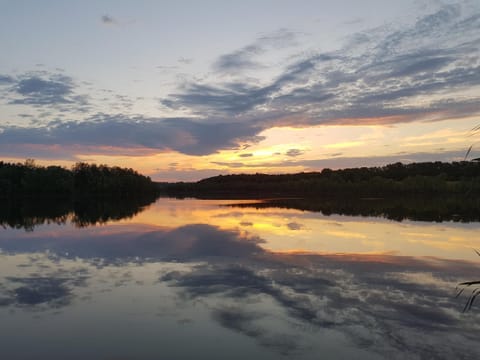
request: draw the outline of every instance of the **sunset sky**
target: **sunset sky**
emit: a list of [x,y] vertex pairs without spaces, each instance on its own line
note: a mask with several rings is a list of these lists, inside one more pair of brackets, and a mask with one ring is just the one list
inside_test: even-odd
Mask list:
[[309,0],[177,1],[28,1],[0,0],[0,160],[18,162],[32,157],[40,164],[57,164],[68,166],[80,161],[131,167],[160,181],[195,180],[214,175],[233,173],[284,173],[359,166],[374,166],[395,162],[463,160],[469,145],[474,145],[470,157],[480,157],[480,135],[470,131],[480,123],[480,6],[479,0],[463,1]]

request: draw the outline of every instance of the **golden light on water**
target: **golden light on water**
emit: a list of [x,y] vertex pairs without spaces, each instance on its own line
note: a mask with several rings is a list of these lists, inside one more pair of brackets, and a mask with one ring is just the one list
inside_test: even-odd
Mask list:
[[171,199],[160,199],[157,203],[130,220],[122,220],[119,224],[138,224],[147,225],[151,228],[159,227],[172,229],[191,224],[207,224],[228,231],[234,230],[251,237],[256,237],[262,240],[260,246],[268,251],[334,254],[393,254],[401,256],[426,256],[456,259],[477,260],[477,256],[472,249],[480,248],[480,241],[475,227],[452,222],[432,223],[413,221],[398,222],[380,218],[366,217],[361,218],[337,215],[325,216],[320,213],[313,213],[290,209],[239,207],[231,204],[245,204],[255,202],[251,200],[238,201],[234,200],[191,200],[182,201]]

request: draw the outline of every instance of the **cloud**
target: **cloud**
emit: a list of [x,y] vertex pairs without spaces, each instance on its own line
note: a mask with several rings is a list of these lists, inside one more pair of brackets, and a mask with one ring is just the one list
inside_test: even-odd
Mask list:
[[246,70],[250,70],[265,67],[259,61],[255,59],[258,56],[263,54],[272,49],[281,49],[297,45],[297,41],[298,33],[290,30],[282,28],[275,32],[262,35],[254,42],[240,49],[221,56],[217,59],[213,65],[214,70],[221,73],[237,73]]
[[24,74],[17,77],[3,76],[0,79],[0,86],[3,78],[3,85],[10,85],[3,89],[5,96],[6,103],[10,105],[26,105],[38,108],[56,109],[60,118],[62,112],[85,112],[89,107],[89,97],[86,95],[76,94],[77,85],[71,77],[58,73],[52,73],[44,71],[38,71]]
[[272,32],[262,34],[257,40],[257,44],[258,43],[265,47],[271,48],[275,48],[279,49],[292,47],[299,44],[299,37],[305,34],[286,28],[281,28],[277,30]]
[[[324,54],[320,54],[311,58],[299,61],[291,65],[274,81],[270,85],[260,86],[252,83],[238,82],[230,82],[219,85],[212,85],[196,83],[189,83],[185,85],[182,92],[168,95],[169,97],[160,101],[163,105],[173,109],[187,109],[201,116],[207,117],[226,116],[238,116],[252,111],[259,106],[264,106],[275,101],[275,94],[282,90],[284,86],[290,85],[294,82],[303,82],[307,81],[308,77],[315,68],[317,62],[328,62],[333,58],[329,55]],[[317,103],[332,98],[331,94],[323,93],[322,95],[316,94],[313,98]],[[245,122],[261,122],[261,118],[258,118],[254,112],[249,117],[245,118]],[[270,108],[271,116],[277,117],[278,114],[275,108]],[[278,99],[286,99],[288,96],[282,96]],[[274,124],[265,124],[265,126],[274,126]],[[277,101],[277,103],[283,103],[283,101]],[[296,90],[298,93],[302,90]]]
[[101,16],[101,21],[103,24],[110,25],[114,25],[118,23],[116,19],[109,15],[106,14]]
[[[300,34],[287,29],[261,35],[250,44],[219,57],[213,64],[215,82],[207,76],[201,81],[187,81],[159,102],[168,109],[182,112],[184,117],[168,118],[106,114],[94,114],[90,97],[79,94],[76,82],[68,76],[44,72],[29,73],[14,77],[6,75],[0,76],[0,83],[5,102],[14,105],[25,105],[52,112],[43,116],[55,116],[61,121],[30,129],[3,125],[0,135],[0,149],[4,155],[24,157],[35,156],[32,149],[52,158],[60,146],[71,159],[79,152],[138,155],[166,151],[176,151],[191,155],[206,155],[225,149],[238,148],[242,143],[260,141],[259,135],[263,130],[278,126],[359,125],[388,125],[405,122],[434,121],[480,115],[480,98],[475,90],[480,84],[480,57],[478,53],[480,12],[478,7],[463,4],[442,6],[432,13],[418,16],[418,20],[398,26],[393,24],[354,34],[337,51],[293,53]],[[269,79],[256,79],[247,72],[263,66],[259,58],[280,49],[290,52],[277,70],[277,75]],[[129,111],[134,104],[130,98],[111,95],[110,109],[121,112]],[[117,21],[110,16],[104,15],[103,22],[110,23]],[[285,155],[293,157],[300,155],[298,151],[291,151]],[[77,121],[63,121],[75,113]],[[189,59],[179,58],[178,62],[187,63]],[[44,118],[37,114],[36,120],[43,122]],[[229,166],[244,166],[239,161]],[[241,76],[234,76],[240,69],[244,72]]]
[[303,150],[299,149],[295,149],[291,148],[293,149],[289,149],[285,154],[290,157],[296,157],[301,155],[305,152]]
[[177,61],[180,63],[185,64],[187,65],[192,63],[193,61],[193,59],[191,58],[180,57]]
[[[478,7],[463,4],[442,6],[432,13],[421,16],[416,22],[400,26],[390,25],[352,35],[347,43],[337,51],[297,55],[276,77],[267,82],[244,76],[236,82],[191,82],[163,100],[163,104],[173,109],[183,109],[202,116],[224,116],[242,119],[246,124],[253,123],[264,128],[276,126],[310,126],[324,124],[390,124],[404,122],[428,120],[440,120],[480,114],[478,103],[480,99],[472,89],[480,84],[480,67],[478,22],[480,11]],[[258,56],[272,50],[272,45],[278,39],[267,36],[242,48],[219,57],[213,67],[218,73],[253,70],[260,65],[257,60]],[[451,97],[452,92],[465,95]]]
[[230,162],[232,161],[225,162],[217,161],[213,161],[210,163],[224,167],[235,168],[240,168],[245,166],[245,164],[241,162]]
[[168,99],[160,100],[163,105],[173,109],[180,109],[185,108],[207,117],[218,114],[221,115],[229,114],[234,115],[248,111],[259,105],[264,104],[272,90],[270,87],[260,87],[253,85],[241,83],[228,83],[221,87],[209,85],[191,83],[186,85],[185,91],[175,94],[171,94]]
[[[168,151],[177,151],[192,155],[203,155],[213,153],[221,149],[237,147],[241,141],[256,141],[257,128],[237,123],[201,123],[185,118],[170,118],[164,119],[136,117],[131,118],[120,115],[116,116],[99,114],[82,122],[59,122],[51,123],[46,126],[34,128],[25,128],[10,126],[4,126],[0,136],[0,150],[12,156],[18,153],[31,151],[32,146],[47,148],[51,146],[63,147],[67,152],[70,148],[72,153],[84,150],[93,153],[106,151],[111,146],[114,153],[125,153],[134,154],[136,148],[141,156],[148,150],[155,152]],[[57,153],[59,148],[53,148]]]
[[250,45],[243,48],[232,53],[226,54],[221,56],[214,64],[214,69],[221,72],[240,71],[244,69],[249,69],[256,68],[262,66],[257,62],[252,59],[257,54],[265,52],[263,49],[256,45]]
[[22,96],[22,98],[14,100],[10,103],[15,104],[45,105],[63,103],[70,103],[73,101],[67,98],[72,94],[73,85],[71,78],[63,76],[56,76],[53,78],[47,79],[43,79],[37,76],[30,77],[19,80],[14,89],[15,89],[16,93]]

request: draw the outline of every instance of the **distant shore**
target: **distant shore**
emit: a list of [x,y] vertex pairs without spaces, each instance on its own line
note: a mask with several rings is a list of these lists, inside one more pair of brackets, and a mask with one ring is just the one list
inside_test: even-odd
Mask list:
[[33,160],[28,160],[24,163],[7,163],[0,161],[0,199],[19,197],[46,197],[65,198],[112,197],[116,198],[131,197],[147,194],[157,196],[238,199],[242,198],[315,197],[381,198],[423,196],[450,196],[469,197],[480,195],[480,162],[476,161],[412,163],[408,164],[396,163],[380,167],[364,167],[335,170],[324,169],[320,172],[305,172],[293,174],[251,174],[221,175],[200,180],[196,182],[179,182],[165,183],[155,182],[131,169],[83,163],[77,163],[70,169],[58,166],[37,166]]
[[480,163],[475,161],[449,162],[431,162],[406,164],[396,163],[380,167],[365,167],[336,170],[324,169],[320,172],[305,172],[294,174],[281,174],[277,175],[259,174],[222,175],[208,178],[195,182],[156,183],[161,194],[176,197],[223,198],[256,198],[277,197],[344,196],[359,198],[368,198],[410,196],[440,196],[447,195],[469,196],[480,194]]

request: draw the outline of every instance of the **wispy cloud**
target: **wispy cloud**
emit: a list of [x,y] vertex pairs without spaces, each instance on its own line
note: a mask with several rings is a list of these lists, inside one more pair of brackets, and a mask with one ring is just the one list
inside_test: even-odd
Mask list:
[[[479,97],[470,91],[474,87],[480,85],[480,58],[478,54],[480,11],[478,7],[466,8],[462,5],[447,5],[409,25],[384,27],[352,35],[347,44],[337,51],[300,56],[267,85],[259,86],[256,80],[216,83],[190,83],[164,100],[163,104],[175,109],[183,108],[204,116],[243,116],[246,121],[257,121],[266,113],[275,114],[267,126],[285,125],[285,117],[295,115],[291,125],[298,125],[299,118],[304,125],[361,123],[380,124],[422,120],[438,120],[480,113],[478,106]],[[256,60],[258,55],[267,51],[268,47],[263,42],[278,41],[264,38],[234,52],[221,56],[214,64],[214,69],[219,72],[252,69],[259,65]],[[465,92],[465,96],[449,97],[451,92]]]
[[298,44],[297,39],[299,34],[291,30],[282,28],[275,32],[262,35],[252,43],[242,48],[223,55],[218,58],[213,65],[215,71],[223,73],[228,73],[232,72],[237,73],[244,70],[248,70],[265,67],[256,58],[261,55],[272,49],[278,49],[290,47]]

